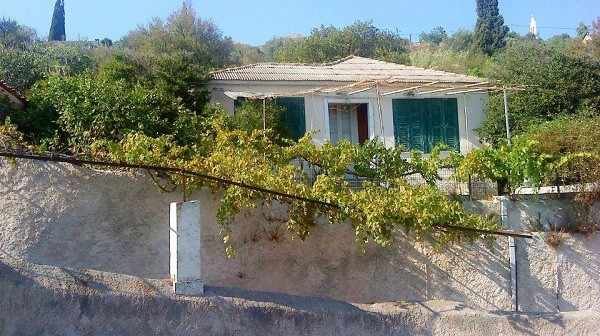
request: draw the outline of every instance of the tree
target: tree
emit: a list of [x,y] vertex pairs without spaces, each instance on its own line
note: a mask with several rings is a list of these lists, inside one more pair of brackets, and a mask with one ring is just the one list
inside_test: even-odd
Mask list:
[[258,47],[256,47],[241,43],[236,43],[233,48],[232,55],[232,59],[234,63],[243,65],[244,64],[252,64],[262,62],[265,60],[265,55],[262,50]]
[[37,81],[47,77],[51,74],[72,75],[79,74],[86,71],[92,71],[95,67],[95,60],[91,54],[91,48],[93,46],[88,43],[70,43],[66,44],[46,43],[35,43],[24,50],[18,49],[0,48],[0,77],[14,87],[24,92],[26,91]]
[[352,55],[381,59],[381,60],[402,63],[408,62],[408,52],[409,42],[398,34],[394,32],[383,30],[374,26],[372,22],[357,21],[353,24],[340,29],[333,26],[321,26],[313,29],[308,37],[293,38],[274,41],[279,43],[273,53],[275,61],[286,62],[319,63],[337,60]]
[[580,22],[577,28],[577,37],[581,39],[585,38],[588,34],[590,30],[588,26],[585,23],[581,22]]
[[498,4],[498,0],[476,0],[477,6],[477,11],[478,19],[476,25],[474,43],[474,48],[488,55],[492,55],[496,51],[505,47],[507,35],[509,31],[508,27],[504,25],[504,20],[499,11]]
[[261,50],[263,53],[266,61],[275,61],[276,54],[278,51],[288,47],[297,45],[301,41],[306,37],[303,36],[288,36],[284,37],[274,37],[270,40],[265,43],[261,48]]
[[551,47],[556,48],[563,50],[570,50],[568,49],[573,47],[574,41],[569,34],[564,33],[562,34],[553,36],[546,41],[546,44]]
[[188,3],[184,3],[180,9],[169,16],[165,23],[157,18],[149,24],[129,33],[121,43],[129,56],[144,69],[145,81],[152,82],[155,87],[168,94],[180,98],[189,109],[200,114],[206,102],[206,93],[203,88],[205,82],[210,71],[234,63],[232,59],[233,41],[228,37],[224,37],[218,27],[211,21],[202,20]]
[[26,26],[20,25],[14,20],[6,18],[0,18],[0,47],[11,49],[24,49],[32,45],[37,40],[37,36],[35,32],[32,28]]
[[48,40],[51,41],[66,41],[65,20],[64,0],[57,0],[55,4]]
[[437,46],[448,39],[448,35],[446,31],[442,26],[439,26],[434,28],[428,33],[424,32],[420,34],[419,39],[421,43],[425,43]]
[[100,45],[104,46],[105,47],[112,47],[113,45],[113,41],[111,39],[107,38],[103,38],[103,39],[98,41]]

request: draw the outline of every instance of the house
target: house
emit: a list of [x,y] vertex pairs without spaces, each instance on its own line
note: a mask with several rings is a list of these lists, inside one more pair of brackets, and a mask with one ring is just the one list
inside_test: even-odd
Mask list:
[[379,138],[386,146],[402,145],[406,148],[429,152],[436,143],[443,142],[464,153],[481,145],[475,131],[483,122],[488,91],[497,89],[484,79],[458,74],[403,65],[354,56],[350,56],[335,62],[324,64],[303,64],[261,63],[220,70],[211,73],[211,79],[208,84],[212,102],[221,104],[230,113],[235,113],[236,102],[245,99],[274,99],[286,108],[282,121],[296,138],[308,131],[313,131],[315,143],[336,142],[346,138],[354,143],[361,143],[369,139]]
[[[5,98],[14,108],[19,109],[24,109],[27,104],[26,98],[22,95],[15,89],[10,86],[6,83],[0,79],[0,102]],[[3,111],[2,103],[0,105],[0,120],[4,117],[8,111]]]

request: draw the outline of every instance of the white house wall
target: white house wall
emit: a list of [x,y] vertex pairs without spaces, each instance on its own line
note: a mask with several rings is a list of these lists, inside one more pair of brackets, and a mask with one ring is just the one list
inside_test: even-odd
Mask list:
[[[436,95],[429,95],[409,96],[402,94],[385,96],[381,99],[383,123],[380,122],[377,98],[373,90],[349,96],[330,94],[315,94],[305,95],[306,130],[315,132],[314,139],[315,143],[322,144],[330,139],[329,132],[328,103],[368,103],[369,121],[369,138],[378,138],[388,146],[395,145],[392,99],[456,98],[458,103],[459,134],[461,152],[466,153],[482,145],[475,130],[480,127],[484,119],[487,100],[487,93],[475,93],[449,96],[444,94]],[[211,93],[211,102],[220,104],[231,114],[234,110],[234,100],[224,94],[225,91],[240,92],[249,92],[259,94],[290,95],[310,90],[319,87],[319,83],[310,83],[299,85],[283,82],[277,83],[233,82],[235,83],[220,82],[208,85]]]

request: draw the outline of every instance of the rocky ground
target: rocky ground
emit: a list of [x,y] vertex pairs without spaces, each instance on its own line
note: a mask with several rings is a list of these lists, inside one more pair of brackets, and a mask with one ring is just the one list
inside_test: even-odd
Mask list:
[[369,304],[353,304],[334,300],[249,291],[231,288],[207,287],[205,297],[178,297],[171,294],[169,280],[153,280],[88,270],[75,270],[32,264],[11,257],[0,251],[0,335],[263,335],[477,335],[490,333],[506,335],[592,335],[600,329],[600,314],[596,312],[579,312],[555,314],[522,314],[475,311],[454,302],[438,301],[414,303],[396,302]]

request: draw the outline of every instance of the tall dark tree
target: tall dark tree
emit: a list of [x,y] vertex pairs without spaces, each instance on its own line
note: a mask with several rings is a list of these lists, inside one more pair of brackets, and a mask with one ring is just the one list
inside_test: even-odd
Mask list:
[[508,27],[504,25],[504,20],[499,11],[498,0],[476,0],[478,18],[475,31],[474,43],[474,47],[480,51],[488,55],[492,55],[497,50],[504,48],[506,44],[506,38],[509,31]]
[[51,25],[49,33],[49,41],[66,41],[65,21],[64,0],[57,0],[55,4]]

